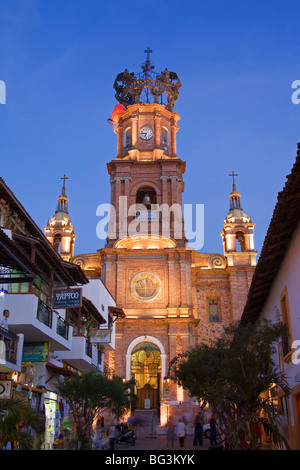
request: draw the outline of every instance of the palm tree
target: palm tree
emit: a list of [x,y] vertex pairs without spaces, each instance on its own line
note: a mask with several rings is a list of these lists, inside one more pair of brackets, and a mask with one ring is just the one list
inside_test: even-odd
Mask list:
[[[28,429],[31,428],[36,431],[37,434],[41,434],[44,430],[44,419],[28,404],[16,397],[11,397],[13,398],[0,400],[0,450],[10,442],[16,441],[21,450],[31,450],[34,446],[34,438]],[[26,422],[26,430],[21,430],[20,426],[22,422]]]

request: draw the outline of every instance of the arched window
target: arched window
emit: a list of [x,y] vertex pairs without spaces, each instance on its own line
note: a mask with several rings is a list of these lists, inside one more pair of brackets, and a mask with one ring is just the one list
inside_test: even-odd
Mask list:
[[161,148],[165,150],[166,153],[169,153],[169,131],[164,127],[162,127],[161,132]]
[[127,151],[130,149],[131,149],[132,143],[132,134],[131,129],[130,127],[125,130],[124,139],[124,150]]

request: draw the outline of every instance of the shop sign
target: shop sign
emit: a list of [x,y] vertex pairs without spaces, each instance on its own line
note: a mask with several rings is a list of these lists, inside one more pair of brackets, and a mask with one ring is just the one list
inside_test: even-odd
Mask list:
[[48,361],[49,349],[49,343],[45,342],[42,342],[38,343],[25,343],[23,347],[22,363],[23,362],[41,362]]
[[164,383],[163,392],[163,398],[166,400],[170,400],[170,387],[169,385],[165,385]]
[[12,395],[12,380],[0,380],[0,399],[10,399]]
[[54,290],[54,303],[53,308],[55,309],[77,307],[81,307],[82,305],[82,290],[83,289],[79,288],[78,289],[60,290]]
[[110,343],[111,341],[111,331],[108,327],[108,329],[92,329],[90,340],[91,343]]

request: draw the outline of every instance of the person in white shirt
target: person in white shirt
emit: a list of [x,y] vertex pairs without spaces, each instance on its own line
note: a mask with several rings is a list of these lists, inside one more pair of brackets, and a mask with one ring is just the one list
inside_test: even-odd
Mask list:
[[0,320],[0,327],[7,330],[9,329],[8,326],[7,319],[9,318],[10,314],[9,310],[8,309],[4,309],[6,310],[3,310],[3,315],[1,319]]
[[116,435],[116,429],[114,425],[112,425],[109,430],[109,436],[108,434],[109,440],[109,446],[110,450],[114,450],[114,447]]
[[179,443],[181,448],[184,448],[184,444],[186,432],[186,427],[184,423],[182,418],[179,418],[179,421],[177,427],[177,435],[179,439]]

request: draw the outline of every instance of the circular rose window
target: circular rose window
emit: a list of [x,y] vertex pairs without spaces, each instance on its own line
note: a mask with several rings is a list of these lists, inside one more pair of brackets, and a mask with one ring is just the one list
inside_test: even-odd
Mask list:
[[153,273],[144,271],[136,274],[131,280],[130,285],[130,289],[133,295],[138,298],[142,300],[148,300],[154,298],[158,292],[160,288],[160,281],[157,275]]

